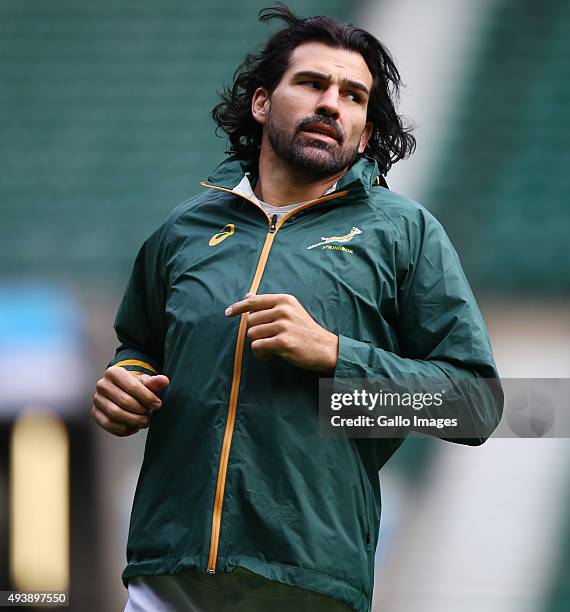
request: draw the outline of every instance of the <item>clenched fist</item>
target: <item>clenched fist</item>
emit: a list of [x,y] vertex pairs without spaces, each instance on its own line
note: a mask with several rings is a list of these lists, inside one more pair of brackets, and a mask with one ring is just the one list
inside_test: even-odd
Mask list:
[[316,371],[330,373],[334,371],[338,356],[338,336],[319,325],[309,314],[296,297],[290,294],[264,294],[258,295],[247,293],[244,299],[228,307],[225,312],[227,317],[247,313],[248,338],[252,341],[251,347],[254,354],[259,360],[267,361],[274,354],[299,367]]
[[154,394],[160,392],[170,384],[169,379],[163,375],[151,376],[144,374],[138,376],[119,366],[111,366],[105,372],[104,377],[97,381],[91,413],[97,424],[107,431],[115,435],[123,437],[137,433],[140,429],[148,427],[151,414],[160,408],[163,402]]

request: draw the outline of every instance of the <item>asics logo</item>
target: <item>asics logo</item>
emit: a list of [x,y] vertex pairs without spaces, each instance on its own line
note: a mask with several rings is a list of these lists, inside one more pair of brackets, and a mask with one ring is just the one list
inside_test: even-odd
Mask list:
[[214,246],[220,243],[227,238],[232,235],[235,231],[235,225],[230,223],[225,225],[221,232],[215,234],[210,238],[209,242],[209,246]]

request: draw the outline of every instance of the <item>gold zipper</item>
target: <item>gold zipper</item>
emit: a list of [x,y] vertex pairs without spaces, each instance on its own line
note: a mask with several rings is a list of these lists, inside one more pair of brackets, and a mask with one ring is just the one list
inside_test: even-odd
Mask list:
[[[228,413],[220,457],[212,521],[210,549],[207,570],[207,574],[215,574],[216,568],[226,476],[236,415],[243,354],[247,329],[247,319],[248,313],[243,313],[240,319],[236,344]],[[254,201],[229,189],[201,182],[201,186],[216,189],[238,195],[258,207],[266,216],[269,222],[269,229],[256,268],[254,276],[249,292],[255,294],[261,281],[271,247],[277,231],[289,217],[300,210],[322,202],[346,195],[348,191],[337,192],[314,200],[290,212],[277,223],[277,215],[269,217],[263,208]]]

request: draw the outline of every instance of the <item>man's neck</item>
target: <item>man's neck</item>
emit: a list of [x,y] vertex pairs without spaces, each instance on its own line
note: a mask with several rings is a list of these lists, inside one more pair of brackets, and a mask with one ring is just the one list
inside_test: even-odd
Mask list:
[[271,205],[278,206],[316,199],[326,193],[334,183],[346,173],[347,169],[326,178],[317,180],[311,180],[292,172],[272,151],[268,153],[262,148],[259,160],[259,176],[253,191],[259,199]]

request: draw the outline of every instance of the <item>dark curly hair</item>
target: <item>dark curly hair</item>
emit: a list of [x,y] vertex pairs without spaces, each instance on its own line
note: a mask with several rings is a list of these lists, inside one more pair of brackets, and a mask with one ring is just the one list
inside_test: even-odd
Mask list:
[[310,41],[321,42],[332,47],[345,49],[359,53],[364,59],[373,77],[373,84],[367,108],[367,120],[373,124],[373,132],[364,153],[377,161],[381,173],[385,175],[394,163],[414,153],[416,143],[411,127],[405,125],[395,109],[402,83],[399,73],[389,52],[373,35],[359,27],[338,21],[328,16],[297,17],[283,2],[259,11],[259,21],[264,22],[279,18],[287,26],[273,35],[262,49],[247,54],[243,62],[236,70],[232,87],[223,89],[221,100],[212,110],[213,119],[229,138],[230,146],[227,153],[243,157],[259,156],[263,128],[253,117],[251,111],[251,100],[257,88],[265,88],[270,94],[275,90],[288,66],[292,52],[298,45]]

